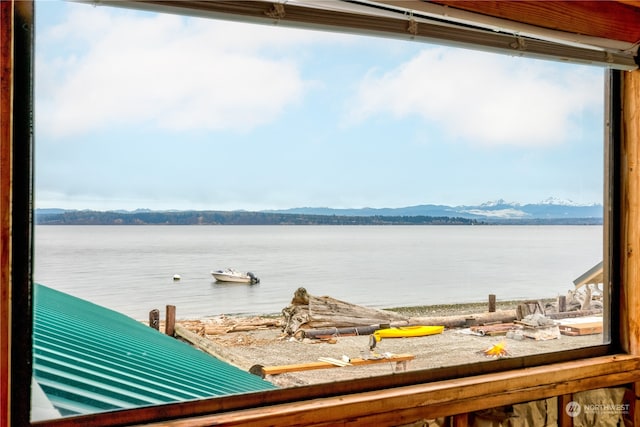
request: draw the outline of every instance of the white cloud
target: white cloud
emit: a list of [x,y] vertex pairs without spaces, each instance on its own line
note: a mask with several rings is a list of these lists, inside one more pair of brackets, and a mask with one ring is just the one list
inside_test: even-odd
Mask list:
[[143,15],[109,9],[75,7],[64,22],[42,35],[44,50],[49,43],[74,47],[57,55],[45,51],[38,58],[37,74],[38,94],[38,125],[53,135],[64,136],[117,125],[147,125],[174,130],[209,130],[224,129],[247,130],[273,120],[288,106],[299,102],[306,88],[295,63],[286,53],[286,45],[321,36],[308,32],[294,37],[278,28],[186,18],[168,15]]
[[433,48],[423,50],[418,56],[388,72],[382,73],[372,70],[361,83],[353,100],[349,120],[358,122],[376,115],[403,118],[410,116],[420,116],[426,121],[435,123],[451,136],[463,138],[482,145],[549,145],[564,141],[575,126],[573,120],[585,111],[601,108],[603,100],[602,91],[593,91],[594,86],[602,85],[602,72],[596,69],[571,68],[550,62],[535,61],[451,48]]

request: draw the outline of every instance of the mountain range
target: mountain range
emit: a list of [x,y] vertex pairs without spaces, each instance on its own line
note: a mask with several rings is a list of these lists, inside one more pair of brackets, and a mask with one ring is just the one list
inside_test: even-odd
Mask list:
[[599,204],[577,204],[567,200],[549,199],[533,204],[510,203],[501,199],[477,205],[452,206],[429,204],[395,208],[360,208],[346,209],[322,207],[303,207],[280,210],[244,211],[185,211],[173,210],[157,211],[146,209],[140,209],[132,211],[116,210],[101,212],[88,210],[36,209],[35,216],[37,224],[337,224],[514,224],[603,224],[603,206]]
[[543,220],[589,219],[596,220],[603,220],[603,204],[592,204],[584,205],[565,200],[551,198],[534,204],[524,204],[507,202],[502,199],[477,205],[469,205],[453,206],[430,204],[412,206],[397,208],[370,208],[342,209],[319,207],[305,207],[280,210],[270,210],[261,212],[302,214],[311,215],[367,216],[412,216],[455,217],[480,220],[489,222]]

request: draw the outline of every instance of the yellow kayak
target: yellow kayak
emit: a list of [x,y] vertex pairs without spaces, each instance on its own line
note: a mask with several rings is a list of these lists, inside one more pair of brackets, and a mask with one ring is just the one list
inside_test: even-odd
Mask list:
[[383,338],[415,337],[439,334],[443,332],[445,326],[406,326],[404,327],[396,327],[381,329],[377,330],[372,334],[378,342]]

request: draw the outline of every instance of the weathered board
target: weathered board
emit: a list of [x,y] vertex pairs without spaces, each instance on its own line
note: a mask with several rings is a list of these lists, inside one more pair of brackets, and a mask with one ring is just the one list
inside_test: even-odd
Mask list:
[[471,326],[470,330],[483,336],[488,335],[486,336],[506,335],[508,331],[514,330],[520,328],[515,323],[512,322],[508,323],[503,323],[487,325],[477,326]]
[[550,326],[536,327],[531,327],[523,326],[522,333],[524,337],[533,339],[539,341],[558,339],[560,338],[560,333],[558,325],[554,325]]
[[330,360],[322,360],[311,362],[296,364],[273,366],[254,365],[248,371],[263,378],[267,375],[275,375],[285,373],[311,370],[332,368],[348,366],[358,366],[385,363],[396,363],[396,367],[406,368],[406,362],[416,359],[413,354],[398,354],[385,357],[364,359],[360,358],[351,359],[343,364],[338,364]]
[[564,335],[575,336],[588,335],[599,334],[603,332],[603,327],[602,322],[591,322],[587,323],[575,324],[563,325],[559,325],[560,333]]

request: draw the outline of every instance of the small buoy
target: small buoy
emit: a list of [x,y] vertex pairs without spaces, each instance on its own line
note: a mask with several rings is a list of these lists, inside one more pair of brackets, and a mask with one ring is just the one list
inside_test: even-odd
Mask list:
[[182,277],[178,274],[176,274],[173,276],[173,280],[175,281],[179,281],[181,278]]

